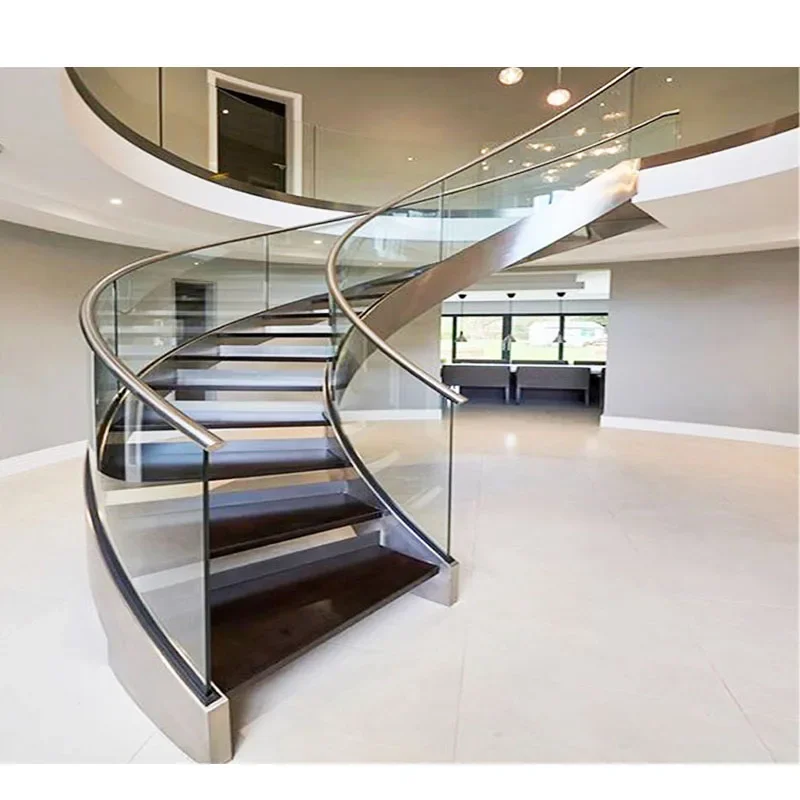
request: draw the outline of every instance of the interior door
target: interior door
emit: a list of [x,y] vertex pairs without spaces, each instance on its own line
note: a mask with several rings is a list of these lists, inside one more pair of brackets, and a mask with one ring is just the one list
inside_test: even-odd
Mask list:
[[[213,288],[211,284],[194,281],[185,281],[175,280],[174,285],[176,329],[176,339],[178,344],[182,343],[211,329],[212,325],[213,301]],[[201,390],[178,389],[175,395],[175,400],[200,400],[205,399],[205,392]]]
[[227,173],[231,178],[264,188],[286,192],[287,151],[286,130],[286,106],[278,102],[228,89],[217,88],[218,172]]

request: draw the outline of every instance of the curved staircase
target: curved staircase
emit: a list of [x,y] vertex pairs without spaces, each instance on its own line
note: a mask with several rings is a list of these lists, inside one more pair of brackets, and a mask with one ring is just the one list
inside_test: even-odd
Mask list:
[[[274,670],[408,591],[448,604],[457,597],[457,563],[450,552],[453,411],[464,399],[407,355],[419,345],[415,326],[443,300],[488,275],[536,256],[588,244],[653,222],[629,202],[635,195],[639,156],[671,146],[676,111],[601,137],[602,107],[624,104],[632,69],[575,106],[468,165],[364,216],[274,232],[143,260],[116,272],[94,287],[83,304],[81,322],[94,357],[94,440],[87,459],[86,495],[91,527],[89,550],[93,591],[109,642],[109,662],[133,698],[176,743],[198,761],[225,761],[233,755],[227,692]],[[591,144],[564,139],[552,156],[556,131],[595,122]],[[180,292],[189,286],[195,305],[182,305]],[[595,150],[591,170],[573,171]],[[570,190],[556,198],[551,188],[556,182]]]

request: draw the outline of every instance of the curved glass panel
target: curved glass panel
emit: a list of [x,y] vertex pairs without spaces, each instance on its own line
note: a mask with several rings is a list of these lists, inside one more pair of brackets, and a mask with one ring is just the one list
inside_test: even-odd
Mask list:
[[[573,247],[614,232],[592,230],[591,225],[630,196],[641,156],[670,149],[675,146],[677,117],[664,115],[629,131],[631,79],[627,78],[544,130],[412,196],[355,228],[342,244],[335,264],[339,287],[346,291],[366,275],[396,276],[386,291],[397,289],[398,295],[380,302],[363,317],[365,324],[396,352],[436,379],[442,361],[489,361],[498,359],[503,341],[499,317],[493,331],[491,318],[479,318],[469,331],[461,331],[450,354],[442,353],[439,303],[494,272],[514,265],[551,246]],[[343,433],[390,504],[416,526],[420,534],[447,551],[449,544],[452,409],[439,392],[381,350],[360,329],[352,329],[342,342],[334,366],[335,399]],[[508,393],[500,371],[486,377]],[[335,311],[342,333],[349,328],[340,311]],[[479,242],[481,249],[469,257],[465,252]],[[616,170],[594,186],[589,185],[610,170]],[[465,257],[447,266],[452,257],[463,252]]]
[[[219,358],[227,336],[259,330],[262,313],[288,307],[290,313],[322,313],[322,322],[328,305],[324,269],[329,250],[349,221],[263,235],[249,240],[203,248],[144,264],[113,281],[99,293],[91,310],[93,325],[114,356],[173,405],[205,426],[219,408],[236,417],[268,418],[279,405],[297,402],[296,394],[282,392],[279,401],[264,391],[242,392],[236,382],[264,377],[264,364],[253,364],[251,373]],[[154,622],[197,679],[193,682],[207,693],[211,683],[209,648],[210,533],[216,504],[224,502],[215,493],[230,492],[229,499],[258,484],[250,480],[244,488],[230,480],[218,481],[215,456],[175,429],[173,423],[132,395],[98,355],[92,356],[93,425],[97,437],[89,459],[99,515],[117,562]],[[211,390],[178,381],[180,371],[210,380]],[[267,335],[252,346],[267,351],[275,345]],[[207,336],[224,325],[227,331],[218,344]],[[318,347],[303,343],[291,346],[304,352]],[[235,430],[225,430],[224,440],[240,438]],[[259,438],[256,425],[248,427],[253,437]]]

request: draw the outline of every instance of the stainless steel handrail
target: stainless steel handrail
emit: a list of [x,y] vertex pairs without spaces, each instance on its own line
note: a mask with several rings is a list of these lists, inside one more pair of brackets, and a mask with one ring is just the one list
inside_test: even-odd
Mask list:
[[[336,273],[337,259],[342,248],[356,231],[381,214],[408,199],[480,163],[488,160],[512,146],[538,133],[586,104],[639,69],[638,67],[631,67],[560,113],[530,130],[516,136],[473,160],[391,200],[368,214],[347,230],[335,243],[327,259],[326,279],[331,296],[344,314],[357,329],[388,357],[423,383],[454,404],[463,404],[467,398],[456,392],[436,378],[428,373],[390,345],[365,323],[350,305],[339,286]],[[542,164],[529,167],[530,170],[541,168]],[[567,156],[562,156],[557,160],[561,160]]]
[[[451,401],[460,404],[467,399],[441,383],[392,348],[363,323],[347,301],[335,280],[331,281],[331,271],[342,245],[354,232],[384,211],[395,206],[402,207],[402,201],[508,148],[550,125],[583,105],[639,68],[629,68],[611,81],[543,124],[510,140],[471,162],[394,200],[365,216],[360,213],[353,213],[291,227],[262,232],[164,253],[138,260],[115,271],[92,287],[82,301],[79,315],[81,328],[90,348],[129,391],[150,407],[178,430],[206,450],[220,449],[225,441],[186,415],[138,378],[110,349],[95,323],[93,313],[97,300],[106,288],[130,272],[160,261],[202,250],[349,220],[363,218],[338,239],[327,261],[327,282],[333,298],[353,324],[396,362]],[[465,187],[457,187],[441,195],[447,196],[540,168],[602,144],[602,140],[574,151],[511,173],[490,178]],[[657,119],[678,112],[668,112],[613,137],[619,138]]]
[[105,289],[129,273],[160,261],[214,247],[219,247],[268,236],[321,226],[355,218],[360,214],[350,214],[330,219],[211,243],[159,254],[135,261],[106,276],[89,290],[82,300],[79,313],[80,326],[89,347],[121,382],[123,386],[179,431],[209,452],[224,446],[225,441],[178,409],[141,380],[111,350],[94,321],[94,310],[98,299]]

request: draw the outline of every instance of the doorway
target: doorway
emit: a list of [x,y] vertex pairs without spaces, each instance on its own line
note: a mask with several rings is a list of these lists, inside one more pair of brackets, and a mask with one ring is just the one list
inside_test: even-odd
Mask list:
[[303,141],[302,94],[263,85],[211,70],[207,70],[209,119],[209,151],[208,166],[211,171],[263,189],[302,195],[302,149]]
[[287,153],[286,132],[286,107],[284,103],[217,86],[218,171],[226,174],[232,178],[258,187],[286,192]]
[[[213,311],[214,289],[213,284],[197,281],[174,280],[174,294],[176,329],[175,334],[177,346],[210,330],[213,326]],[[175,400],[202,400],[206,398],[204,390],[177,389],[175,393]]]

